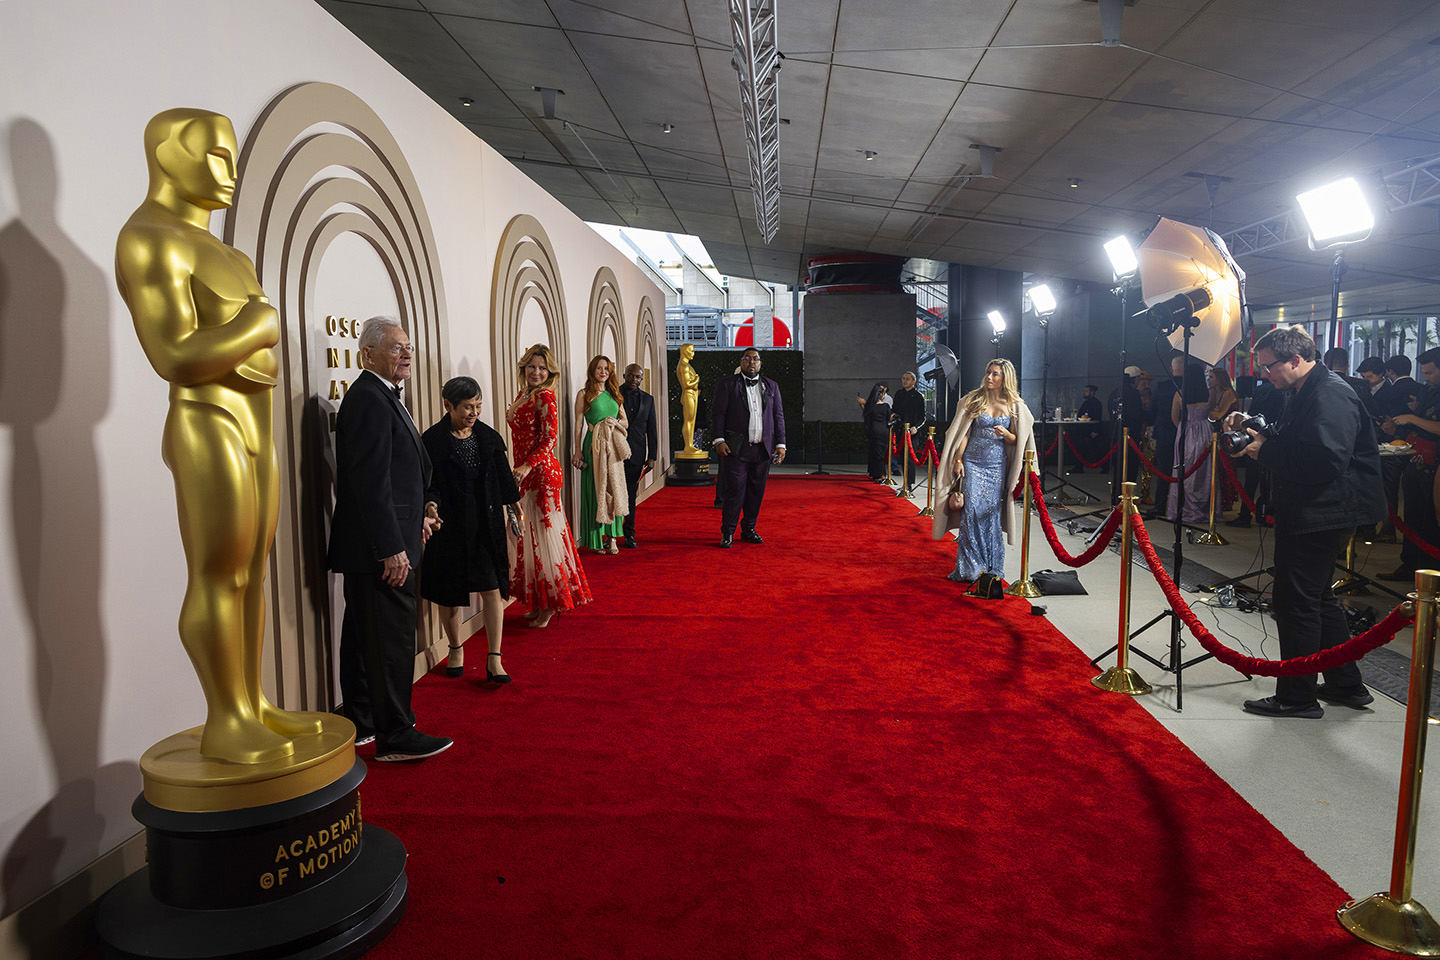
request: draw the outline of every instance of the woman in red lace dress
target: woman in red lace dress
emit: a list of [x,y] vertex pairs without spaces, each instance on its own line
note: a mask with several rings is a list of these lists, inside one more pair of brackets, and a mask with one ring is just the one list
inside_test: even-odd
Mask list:
[[592,598],[562,506],[563,471],[555,453],[559,422],[559,408],[554,388],[559,378],[558,365],[548,346],[539,343],[527,350],[518,363],[522,389],[506,412],[515,460],[514,476],[521,493],[520,507],[523,513],[519,536],[512,543],[510,595],[527,608],[532,627],[546,627],[555,614],[589,602]]

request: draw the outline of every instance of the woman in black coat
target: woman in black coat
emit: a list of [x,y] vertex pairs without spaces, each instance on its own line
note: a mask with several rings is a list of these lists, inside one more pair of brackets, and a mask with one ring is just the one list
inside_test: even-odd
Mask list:
[[454,377],[441,390],[446,415],[424,433],[422,439],[433,467],[431,484],[426,493],[426,514],[443,522],[426,544],[421,568],[420,595],[438,606],[449,645],[448,677],[463,675],[463,642],[460,611],[469,605],[472,592],[481,592],[483,618],[489,645],[486,667],[487,679],[501,684],[511,681],[500,661],[503,615],[509,584],[508,546],[506,536],[507,510],[521,498],[506,455],[507,448],[500,434],[479,420],[482,402],[479,384],[470,377]]
[[862,420],[868,444],[868,472],[871,479],[878,481],[884,480],[889,456],[889,423],[891,415],[891,398],[887,395],[888,387],[882,383],[877,383],[872,389],[868,398],[856,398],[862,409]]

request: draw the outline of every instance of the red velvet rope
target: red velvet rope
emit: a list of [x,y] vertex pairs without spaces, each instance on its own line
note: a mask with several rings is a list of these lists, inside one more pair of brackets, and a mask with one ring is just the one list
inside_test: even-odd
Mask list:
[[1055,450],[1059,441],[1059,433],[1053,438],[1051,443],[1044,453],[1040,456],[1042,461],[1050,456]]
[[1361,658],[1369,652],[1391,641],[1399,630],[1414,620],[1404,606],[1398,606],[1379,623],[1366,632],[1339,645],[1313,654],[1281,661],[1263,660],[1242,655],[1222,645],[1206,628],[1186,603],[1156,554],[1140,515],[1132,515],[1131,522],[1136,543],[1172,608],[1203,648],[1222,663],[1248,675],[1273,677],[1310,675],[1322,672]]
[[1080,462],[1083,466],[1090,468],[1097,468],[1104,465],[1115,453],[1118,448],[1118,440],[1097,462],[1092,463],[1084,459],[1084,458],[1074,444],[1072,439],[1067,434],[1065,437],[1065,442],[1073,454],[1076,460]]
[[1029,476],[1032,492],[1032,502],[1037,505],[1042,527],[1053,551],[1058,559],[1067,566],[1078,567],[1089,563],[1107,549],[1120,524],[1121,512],[1118,508],[1113,510],[1108,517],[1104,526],[1094,542],[1080,556],[1073,556],[1066,551],[1058,538],[1043,497],[1043,489],[1039,478],[1033,471]]
[[1252,514],[1259,515],[1258,507],[1244,489],[1238,478],[1231,457],[1226,456],[1219,458],[1230,482],[1244,505]]
[[[1176,477],[1162,473],[1156,465],[1146,457],[1140,447],[1133,438],[1129,438],[1128,442],[1131,449],[1140,459],[1145,468],[1158,480],[1169,483],[1176,483]],[[1184,475],[1187,479],[1201,467],[1209,456],[1210,448],[1207,446],[1202,454]]]
[[1402,519],[1393,512],[1389,512],[1389,519],[1399,533],[1432,557],[1440,558],[1440,549],[1428,543],[1416,532],[1405,524]]
[[[938,470],[940,467],[940,459],[932,437],[927,438],[925,454],[923,456],[928,458],[933,461]],[[925,459],[919,461],[923,464]]]

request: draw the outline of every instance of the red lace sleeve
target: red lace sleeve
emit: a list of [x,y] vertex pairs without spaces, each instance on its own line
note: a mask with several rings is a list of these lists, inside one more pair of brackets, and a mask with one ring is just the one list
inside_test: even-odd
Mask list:
[[535,406],[528,413],[533,418],[534,430],[534,440],[520,463],[534,467],[552,457],[558,435],[558,406],[554,392],[550,390],[542,390],[535,396]]

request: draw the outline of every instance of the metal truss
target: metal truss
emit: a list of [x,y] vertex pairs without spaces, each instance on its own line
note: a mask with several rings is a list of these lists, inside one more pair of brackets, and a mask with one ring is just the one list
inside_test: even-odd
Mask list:
[[779,159],[778,73],[780,66],[774,0],[729,0],[734,47],[732,65],[737,72],[752,187],[758,226],[764,242],[768,244],[778,231],[780,202]]
[[[1387,212],[1392,213],[1415,206],[1440,202],[1440,155],[1389,173],[1377,171],[1379,184],[1384,193]],[[1243,227],[1222,235],[1232,255],[1237,258],[1268,251],[1307,236],[1302,219],[1293,210]]]

